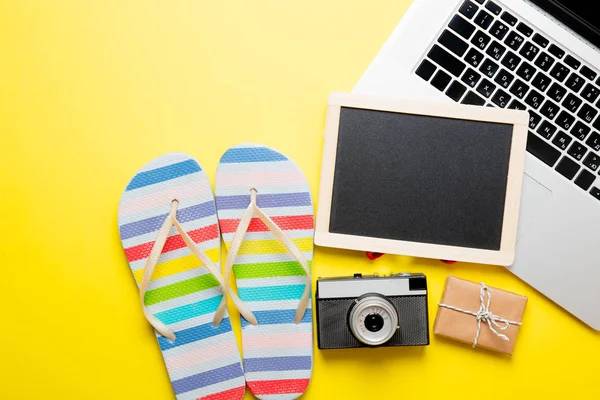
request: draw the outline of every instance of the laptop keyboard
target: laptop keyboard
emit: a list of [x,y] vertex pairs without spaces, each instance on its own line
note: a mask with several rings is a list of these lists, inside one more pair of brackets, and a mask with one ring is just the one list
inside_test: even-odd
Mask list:
[[568,53],[566,49],[552,42],[551,38],[532,27],[511,11],[491,0],[465,0],[425,55],[416,69],[416,74],[455,101],[466,104],[524,110],[530,113],[527,151],[579,187],[600,201],[600,118],[598,114],[600,89],[600,78],[595,70]]

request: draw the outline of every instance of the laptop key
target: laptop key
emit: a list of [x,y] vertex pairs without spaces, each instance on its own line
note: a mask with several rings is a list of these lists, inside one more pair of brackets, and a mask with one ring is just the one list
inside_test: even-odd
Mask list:
[[511,14],[506,11],[502,14],[501,19],[507,23],[511,26],[515,26],[518,20],[518,19]]
[[494,40],[490,45],[486,51],[487,54],[493,58],[498,61],[506,50],[506,48],[496,41]]
[[524,41],[523,37],[517,33],[513,31],[511,31],[503,42],[513,50],[517,51],[518,49]]
[[559,114],[555,122],[558,126],[565,130],[569,130],[575,121],[575,117],[563,110]]
[[468,69],[462,77],[461,80],[472,88],[475,87],[481,76],[478,72],[474,71],[472,68],[468,68]]
[[593,171],[596,171],[600,165],[600,156],[592,152],[590,152],[585,158],[583,162],[584,165],[589,168]]
[[502,8],[492,1],[488,1],[488,2],[485,7],[493,13],[493,14],[498,15],[499,15],[502,10]]
[[485,100],[470,90],[460,103],[465,104],[481,106],[485,104]]
[[557,63],[552,69],[550,73],[550,75],[560,82],[562,82],[566,77],[570,71],[566,66],[559,62],[557,62]]
[[531,43],[526,43],[521,49],[518,54],[520,54],[530,61],[533,61],[539,51],[538,47]]
[[572,138],[562,131],[559,131],[555,138],[553,139],[552,143],[554,144],[562,150],[565,150],[568,146],[572,140]]
[[432,76],[436,69],[436,66],[428,60],[424,59],[416,70],[415,73],[423,79],[427,81]]
[[470,64],[475,67],[479,66],[484,57],[484,55],[480,52],[473,48],[471,48],[467,53],[466,57],[465,55],[465,60]]
[[594,122],[592,125],[595,129],[600,130],[600,117],[598,117]]
[[585,140],[585,139],[591,130],[588,126],[584,124],[580,121],[577,121],[570,132],[573,136],[582,141]]
[[594,182],[596,178],[594,174],[585,169],[583,169],[579,175],[574,181],[576,185],[583,189],[587,191]]
[[580,168],[578,164],[571,159],[565,156],[561,160],[555,168],[559,173],[565,177],[570,180],[576,175]]
[[448,49],[458,56],[462,56],[466,51],[469,46],[467,43],[451,32],[447,29],[439,36],[438,42],[445,46]]
[[548,89],[547,95],[555,101],[559,103],[567,92],[567,90],[563,87],[557,84],[558,83],[553,83],[549,90]]
[[527,147],[527,151],[546,164],[551,167],[553,166],[559,158],[562,153],[529,130],[528,134]]
[[477,47],[481,50],[485,49],[485,48],[491,39],[489,35],[488,35],[482,31],[478,30],[471,40],[471,43]]
[[576,141],[575,141],[568,150],[567,153],[572,157],[578,161],[580,161],[587,152],[587,148],[582,144]]
[[483,10],[480,10],[474,20],[475,23],[485,30],[489,27],[493,20],[493,16]]
[[591,103],[595,102],[595,101],[600,93],[600,89],[589,83],[584,87],[584,88],[581,94],[583,98]]
[[541,116],[536,113],[533,111],[529,110],[529,128],[531,129],[535,129],[541,120]]
[[548,49],[549,53],[560,59],[561,58],[565,55],[565,51],[553,44],[551,44]]
[[495,73],[498,70],[499,66],[487,58],[482,64],[480,68],[481,71],[487,76],[491,78]]
[[457,102],[458,102],[467,89],[465,86],[457,81],[453,81],[446,91],[445,93],[452,99]]
[[527,104],[534,109],[536,109],[541,105],[545,98],[540,93],[535,90],[532,89],[529,93],[525,99],[525,103]]
[[520,77],[526,81],[529,81],[532,77],[535,71],[534,67],[532,66],[528,63],[524,61],[517,70],[516,74]]
[[503,22],[496,20],[492,26],[489,30],[489,31],[492,35],[493,36],[500,40],[501,40],[505,37],[508,32],[508,26],[503,23],[501,23]]
[[590,192],[591,195],[597,199],[600,200],[600,188],[594,186]]
[[457,77],[461,74],[466,67],[465,63],[461,61],[436,44],[435,44],[428,53],[428,57],[436,63],[444,68]]
[[574,71],[569,77],[565,83],[567,87],[576,93],[581,89],[585,82],[584,78],[576,73]]
[[541,125],[539,127],[536,132],[541,136],[548,140],[553,136],[557,129],[554,125],[551,124],[547,121],[543,121]]
[[596,78],[597,74],[597,73],[585,65],[581,68],[580,72],[584,77],[592,81]]
[[573,113],[578,109],[582,102],[582,100],[571,93],[569,93],[565,99],[562,104],[566,109]]
[[551,66],[554,62],[555,61],[553,57],[544,52],[542,52],[538,57],[534,63],[535,65],[539,67],[544,71],[548,71]]
[[478,86],[476,90],[482,95],[487,98],[489,98],[493,92],[495,90],[496,86],[488,80],[484,78]]
[[509,109],[520,110],[526,110],[526,106],[517,100],[516,99],[512,101],[508,107]]
[[597,109],[596,109],[592,107],[586,103],[581,108],[577,115],[577,116],[583,120],[588,123],[592,123],[591,122],[598,113]]
[[521,60],[521,58],[517,56],[517,55],[510,51],[509,50],[502,60],[502,65],[503,65],[511,71],[515,69]]
[[594,132],[586,142],[587,145],[591,147],[594,151],[600,151],[600,134],[596,132]]
[[514,83],[509,90],[510,92],[519,98],[523,98],[525,94],[529,89],[529,86],[527,85],[522,81],[518,79]]
[[549,44],[549,40],[547,39],[543,36],[538,33],[535,33],[532,39],[532,41],[544,48]]
[[580,67],[581,63],[582,62],[580,62],[570,55],[567,55],[564,60],[565,64],[566,64],[570,67],[576,70]]
[[521,23],[518,24],[516,29],[520,32],[527,37],[529,37],[532,35],[533,31],[534,30],[527,25],[521,22]]
[[535,77],[532,81],[532,85],[543,92],[546,90],[549,85],[551,81],[551,80],[548,76],[541,72],[538,72]]
[[557,114],[559,110],[559,106],[551,101],[552,100],[546,100],[542,107],[540,109],[540,113],[544,116],[549,120],[552,120]]
[[443,91],[450,82],[452,77],[445,72],[441,70],[439,70],[435,75],[431,81],[431,84],[437,89],[441,91]]
[[494,79],[495,82],[502,86],[502,87],[507,89],[514,78],[514,76],[503,69],[500,69],[500,70]]
[[476,28],[469,22],[463,18],[459,15],[454,15],[448,26],[464,38],[467,39],[472,35]]
[[505,108],[512,97],[507,93],[501,89],[498,89],[492,98],[492,102],[498,106],[498,107]]
[[472,2],[468,0],[466,0],[463,4],[459,9],[459,12],[465,16],[466,17],[470,19],[474,16],[479,8],[477,5]]

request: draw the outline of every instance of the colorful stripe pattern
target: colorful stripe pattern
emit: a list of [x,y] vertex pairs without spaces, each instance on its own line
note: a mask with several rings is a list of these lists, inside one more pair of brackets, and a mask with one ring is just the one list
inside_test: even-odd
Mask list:
[[[245,382],[238,347],[227,315],[218,327],[213,327],[212,318],[223,296],[217,281],[208,272],[186,246],[174,226],[163,249],[145,297],[145,304],[155,316],[172,329],[176,336],[174,343],[157,334],[158,345],[161,349],[174,392],[178,400],[204,399],[217,400],[229,400],[242,399],[245,391]],[[196,161],[184,153],[172,153],[157,158],[141,169],[129,183],[121,199],[118,216],[120,233],[125,253],[137,284],[141,283],[145,264],[160,228],[168,214],[172,200],[176,198],[179,202],[177,217],[186,231],[202,251],[218,265],[220,260],[220,240],[213,195],[208,178]]]
[[[295,312],[306,281],[306,276],[301,266],[258,218],[253,218],[251,222],[233,268],[237,283],[239,296],[251,309],[259,322],[259,326],[252,326],[242,318],[242,340],[246,381],[253,394],[261,399],[294,399],[304,393],[310,381],[313,361],[312,312],[310,307],[299,325],[293,323]],[[220,229],[227,249],[230,245],[241,218],[250,202],[250,190],[254,187],[257,191],[257,205],[289,236],[302,252],[310,265],[312,261],[314,220],[311,196],[305,177],[296,165],[284,155],[267,147],[251,144],[243,144],[230,149],[224,154],[217,169],[216,188],[216,200]]]

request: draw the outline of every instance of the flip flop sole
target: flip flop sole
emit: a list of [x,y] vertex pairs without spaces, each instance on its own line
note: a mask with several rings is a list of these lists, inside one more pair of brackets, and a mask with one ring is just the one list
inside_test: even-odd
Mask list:
[[[245,382],[238,348],[227,313],[219,327],[213,327],[212,318],[222,299],[222,291],[217,281],[187,247],[175,227],[172,227],[155,269],[145,297],[145,304],[152,313],[175,333],[176,338],[174,342],[157,334],[157,338],[177,400],[201,399],[220,400],[231,400],[244,398]],[[123,247],[135,280],[139,287],[144,271],[144,267],[160,228],[169,213],[172,200],[177,199],[179,203],[177,217],[185,230],[201,250],[219,266],[220,256],[220,240],[213,194],[208,179],[198,163],[188,155],[181,153],[170,153],[162,156],[150,162],[139,171],[128,184],[119,204],[118,223]]]
[[[258,321],[258,326],[252,326],[242,318],[242,341],[246,382],[252,393],[260,399],[293,399],[301,395],[306,389],[311,378],[313,361],[312,312],[310,305],[299,325],[293,323],[295,313],[306,282],[306,276],[301,266],[256,216],[251,222],[233,267],[240,297],[254,313]],[[253,144],[241,144],[230,149],[223,155],[217,170],[216,187],[216,200],[220,227],[225,245],[228,250],[241,218],[250,202],[250,189],[257,189],[257,204],[292,240],[304,255],[310,266],[312,262],[314,221],[313,206],[308,185],[304,176],[296,164],[280,153],[264,146]]]

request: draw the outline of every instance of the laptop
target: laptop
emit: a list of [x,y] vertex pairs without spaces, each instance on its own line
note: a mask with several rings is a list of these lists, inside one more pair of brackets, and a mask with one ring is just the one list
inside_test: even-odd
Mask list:
[[509,270],[592,328],[600,330],[600,17],[594,9],[595,2],[567,0],[415,0],[355,87],[356,92],[445,101],[480,106],[527,110],[530,116],[516,258]]

